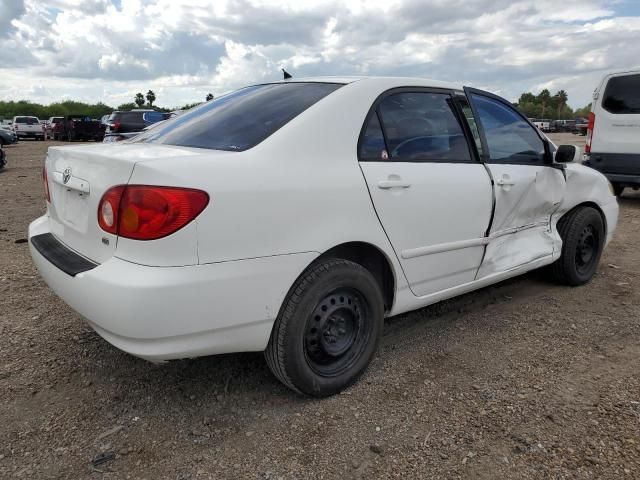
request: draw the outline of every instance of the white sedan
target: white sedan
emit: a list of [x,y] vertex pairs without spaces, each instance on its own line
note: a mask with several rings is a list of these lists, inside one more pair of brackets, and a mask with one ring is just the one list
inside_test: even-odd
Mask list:
[[131,354],[153,361],[244,351],[263,351],[273,373],[288,387],[307,395],[324,396],[336,393],[356,380],[370,363],[380,339],[384,318],[419,308],[547,265],[558,282],[574,286],[590,281],[617,224],[618,206],[604,175],[572,161],[580,155],[574,146],[553,146],[510,102],[489,93],[444,82],[402,78],[315,78],[250,86],[206,103],[127,142],[111,145],[50,147],[43,172],[48,212],[29,225],[31,255],[45,281],[107,341]]

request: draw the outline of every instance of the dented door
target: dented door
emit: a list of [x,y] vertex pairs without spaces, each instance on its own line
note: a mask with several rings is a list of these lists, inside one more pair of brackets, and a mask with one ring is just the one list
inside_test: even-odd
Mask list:
[[475,120],[480,128],[482,157],[493,180],[495,204],[492,222],[487,234],[489,239],[483,262],[475,278],[479,278],[512,269],[551,255],[561,244],[559,236],[551,230],[551,215],[556,211],[564,197],[566,186],[563,171],[550,165],[544,141],[535,128],[516,110],[503,100],[485,92],[467,89],[467,96],[471,104]]

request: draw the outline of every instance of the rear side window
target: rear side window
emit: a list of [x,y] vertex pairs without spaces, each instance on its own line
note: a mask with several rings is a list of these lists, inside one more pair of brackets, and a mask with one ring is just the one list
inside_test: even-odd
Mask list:
[[544,143],[531,125],[527,122],[512,108],[498,100],[474,94],[471,98],[478,113],[479,119],[485,134],[491,163],[518,164],[543,164],[545,152]]
[[608,82],[603,96],[602,105],[604,109],[613,114],[640,114],[640,75],[627,75],[610,78]]
[[359,160],[386,160],[388,157],[384,138],[377,112],[373,112],[366,129],[360,141],[359,156]]
[[169,120],[164,124],[135,138],[132,142],[159,143],[180,146],[232,151],[244,151],[258,144],[314,104],[340,87],[340,84],[318,83],[281,83],[248,87],[208,102],[184,114]]
[[[453,111],[453,100],[449,94],[424,92],[402,92],[389,95],[380,102],[377,110],[381,120],[386,142],[386,149],[383,159],[387,157],[392,161],[427,162],[470,162],[471,158],[467,142],[461,127]],[[361,142],[361,146],[373,144],[366,132],[364,138],[367,142]],[[373,124],[368,126],[367,132],[371,129],[375,133],[375,115],[372,119]]]

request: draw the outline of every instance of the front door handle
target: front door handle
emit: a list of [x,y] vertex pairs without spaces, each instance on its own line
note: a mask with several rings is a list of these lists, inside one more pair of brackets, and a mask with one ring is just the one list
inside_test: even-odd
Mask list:
[[501,179],[500,179],[495,183],[499,186],[506,187],[510,187],[515,185],[517,183],[508,175],[503,175]]
[[378,182],[378,186],[380,189],[403,188],[408,188],[412,185],[411,184],[405,181],[401,180],[382,180]]

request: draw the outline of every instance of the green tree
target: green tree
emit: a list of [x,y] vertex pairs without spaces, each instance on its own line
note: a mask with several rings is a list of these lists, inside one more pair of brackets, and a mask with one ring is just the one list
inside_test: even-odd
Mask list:
[[117,110],[122,111],[129,111],[134,109],[139,106],[135,103],[131,102],[130,103],[126,103],[122,104],[117,107]]
[[548,89],[543,89],[537,97],[537,101],[541,106],[542,108],[541,113],[541,117],[545,119],[545,114],[548,114],[547,109],[551,97],[550,93]]
[[558,118],[561,118],[563,113],[565,112],[567,106],[568,96],[567,92],[563,90],[559,90],[556,94],[555,96],[556,96],[558,100],[557,113]]
[[592,105],[590,102],[589,104],[575,111],[575,116],[578,117],[582,118],[586,118],[588,117],[590,112],[591,112]]
[[134,101],[135,103],[139,108],[143,106],[145,101],[144,97],[142,93],[137,93],[135,96]]
[[155,93],[151,90],[149,90],[146,95],[146,98],[150,107],[154,106],[153,105],[153,103],[156,99]]

